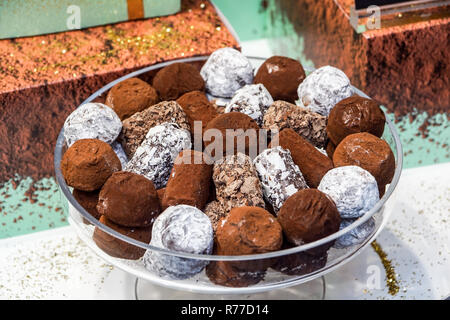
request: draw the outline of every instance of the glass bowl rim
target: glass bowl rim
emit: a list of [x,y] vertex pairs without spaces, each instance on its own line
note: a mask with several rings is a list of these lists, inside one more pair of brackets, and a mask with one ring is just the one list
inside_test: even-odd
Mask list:
[[[306,251],[318,247],[334,240],[345,234],[369,220],[374,214],[381,210],[387,200],[392,194],[398,183],[401,174],[403,163],[403,155],[401,142],[397,131],[394,125],[385,113],[387,126],[395,142],[396,164],[394,176],[388,188],[382,198],[377,202],[375,206],[348,226],[328,236],[312,242],[290,248],[265,253],[246,255],[235,255],[231,256],[223,255],[217,255],[195,254],[169,250],[153,246],[126,236],[101,223],[85,210],[75,199],[66,183],[61,171],[60,164],[62,157],[62,151],[65,144],[64,132],[64,128],[61,128],[56,143],[54,154],[54,165],[56,180],[62,192],[71,205],[90,223],[101,230],[118,239],[143,249],[150,250],[163,254],[185,258],[213,261],[241,261],[274,258]],[[84,101],[80,105],[90,102],[107,91],[119,82],[142,74],[153,70],[162,68],[173,63],[188,63],[206,61],[209,56],[198,56],[188,58],[176,59],[155,64],[135,71],[125,75],[109,83],[91,95]],[[355,92],[359,95],[366,98],[371,98],[356,87],[352,86]],[[251,60],[258,60],[262,62],[268,59],[263,57],[247,56]],[[314,68],[305,67],[305,71],[310,72],[314,71]]]

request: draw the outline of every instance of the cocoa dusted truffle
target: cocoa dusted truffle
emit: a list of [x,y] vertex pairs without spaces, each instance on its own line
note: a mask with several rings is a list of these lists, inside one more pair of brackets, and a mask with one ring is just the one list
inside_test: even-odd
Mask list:
[[334,108],[330,112],[327,125],[327,133],[330,140],[336,145],[337,145],[348,135],[361,132],[367,132],[379,137],[381,137],[383,133],[386,119],[384,113],[378,104],[373,100],[357,96],[353,96],[338,102]]
[[99,219],[101,215],[97,210],[96,206],[97,206],[99,194],[99,190],[88,192],[76,189],[75,190],[74,188],[72,193],[77,202],[90,214],[96,219]]
[[[93,239],[97,246],[109,255],[113,257],[132,260],[136,260],[143,256],[146,250],[144,249],[133,245],[107,233],[96,227],[93,234]],[[121,226],[112,222],[104,216],[101,216],[99,221],[106,226],[126,236],[147,244],[150,242],[151,234],[151,227],[139,228],[132,228]]]
[[[271,268],[284,274],[291,275],[304,275],[313,272],[322,268],[326,265],[327,259],[327,252],[325,251],[317,255],[311,254],[305,251],[302,251],[297,253],[285,255],[277,258],[275,263],[271,267]],[[282,249],[287,249],[295,246],[285,241],[283,245]]]
[[304,177],[308,185],[313,188],[317,188],[322,178],[326,172],[333,168],[333,164],[331,160],[305,139],[299,135],[293,130],[289,128],[285,128],[278,134],[278,142],[281,147],[290,151],[294,163],[298,166]]
[[280,131],[286,128],[290,128],[317,147],[322,148],[326,145],[327,137],[326,129],[327,121],[327,117],[321,115],[306,109],[284,101],[275,101],[268,109],[264,117],[263,123],[263,128],[270,131]]
[[395,157],[390,147],[387,142],[369,133],[362,133],[352,134],[343,139],[336,149],[333,155],[333,162],[336,167],[343,166],[354,165],[359,166],[372,174],[375,178],[379,187],[390,183],[394,175],[395,169]]
[[[223,156],[235,154],[241,152],[251,156],[256,156],[258,152],[259,134],[259,126],[254,120],[247,115],[239,112],[230,112],[218,116],[209,122],[205,130],[216,129],[220,131],[222,136],[222,144],[223,150],[210,150],[208,147],[211,143],[214,147],[216,145],[215,141],[216,137],[213,135],[209,141],[207,136],[205,140],[205,153],[215,158],[219,159]],[[233,147],[227,150],[227,141],[233,141]],[[245,141],[245,146],[241,145],[240,140]],[[216,151],[220,152],[222,151],[222,155],[216,155]],[[227,133],[227,130],[231,130],[231,133]],[[245,150],[241,150],[237,147],[241,147]],[[247,129],[249,134],[247,136],[246,134]]]
[[188,118],[186,114],[178,103],[174,101],[163,101],[131,116],[123,121],[123,127],[119,139],[128,157],[131,158],[134,154],[137,148],[141,145],[150,129],[158,125],[160,125],[166,122],[175,123],[181,128],[189,131],[191,130]]
[[287,57],[279,56],[272,56],[263,63],[259,68],[256,74],[253,82],[256,84],[259,83],[263,84],[267,89],[275,100],[282,100],[293,103],[298,99],[297,90],[298,86],[306,77],[303,67],[299,61]]
[[327,154],[330,159],[334,158],[333,157],[334,152],[336,148],[336,144],[335,146],[334,143],[330,140],[329,139],[326,145],[326,147],[325,149]]
[[183,150],[176,158],[167,184],[162,202],[162,209],[164,210],[170,206],[181,204],[189,205],[197,208],[203,210],[209,196],[210,185],[212,173],[212,165],[207,163],[205,160],[205,156],[202,152],[191,150]]
[[158,71],[158,72],[153,79],[153,86],[158,92],[161,100],[175,100],[184,94],[193,91],[204,91],[205,87],[204,81],[199,71],[195,66],[185,63],[173,63]]
[[157,194],[161,208],[162,208],[162,201],[164,196],[165,190],[167,188],[162,188],[157,190]]
[[113,109],[122,121],[135,113],[143,110],[155,104],[159,101],[158,95],[155,89],[147,83],[137,78],[129,78],[117,84],[110,89],[106,98],[105,104]]
[[233,263],[226,261],[211,261],[206,268],[206,274],[210,281],[216,284],[229,287],[245,287],[256,284],[264,279],[265,271],[257,271],[253,272],[238,270],[240,269],[235,268]]
[[98,212],[113,222],[120,225],[130,227],[143,227],[150,226],[161,211],[156,190],[152,182],[143,176],[131,172],[121,171],[113,174],[106,182],[102,188],[99,195],[99,201],[97,207]]
[[278,220],[281,225],[287,240],[293,244],[300,245],[318,240],[338,231],[341,222],[341,218],[337,208],[333,201],[327,195],[316,189],[305,189],[297,192],[291,196],[286,200],[278,213]]
[[65,153],[61,162],[61,170],[67,184],[77,189],[84,191],[93,191],[101,188],[108,178],[115,172],[121,170],[121,164],[117,156],[110,145],[100,140],[94,139],[82,139],[75,142]]

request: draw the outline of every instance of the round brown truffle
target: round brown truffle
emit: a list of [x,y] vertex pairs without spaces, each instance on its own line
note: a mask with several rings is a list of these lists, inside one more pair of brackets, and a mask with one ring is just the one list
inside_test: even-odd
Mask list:
[[61,171],[68,185],[83,191],[93,191],[101,188],[108,178],[115,172],[121,170],[121,164],[119,159],[110,145],[100,140],[94,139],[82,139],[75,142],[65,153],[61,162]]
[[200,74],[199,70],[195,67],[189,64],[183,63],[173,63],[158,71],[153,80],[153,86],[158,92],[161,100],[175,100],[185,93],[193,91],[204,91],[205,87],[204,81]]
[[106,182],[102,188],[99,195],[99,201],[97,207],[98,212],[113,222],[120,225],[128,227],[143,227],[150,226],[161,211],[157,193],[152,181],[140,175],[130,172],[122,171],[113,174]]
[[[93,238],[98,247],[111,256],[124,259],[136,260],[143,256],[146,250],[144,249],[133,245],[119,239],[107,233],[96,227],[94,231]],[[101,223],[124,235],[144,243],[149,243],[151,238],[152,227],[138,228],[130,228],[118,225],[109,220],[105,216],[101,216],[99,220]]]
[[97,210],[96,206],[97,206],[99,194],[99,190],[88,192],[76,189],[75,190],[74,188],[72,193],[77,202],[89,213],[96,219],[99,219],[101,215]]
[[141,80],[138,78],[129,78],[117,84],[110,89],[106,98],[105,104],[112,108],[120,118],[122,121],[135,113],[141,111],[158,102],[159,98],[156,90],[146,82]]
[[341,101],[332,109],[328,117],[327,130],[328,137],[336,146],[348,135],[361,132],[367,132],[379,137],[381,137],[384,131],[385,122],[386,120],[385,115],[378,104],[373,100],[357,96],[352,96]]
[[287,57],[277,56],[273,56],[265,61],[258,70],[255,76],[254,81],[255,84],[262,83],[270,93],[274,100],[282,100],[293,103],[298,99],[297,89],[299,85],[306,77],[304,69],[299,61]]
[[341,220],[340,215],[333,201],[327,195],[316,189],[304,189],[297,192],[288,198],[283,205],[280,210],[277,217],[283,229],[283,232],[289,242],[296,245],[300,245],[318,240],[338,231]]
[[[229,113],[221,114],[209,122],[205,129],[205,136],[212,132],[207,130],[216,129],[221,132],[223,141],[222,142],[222,156],[237,154],[239,152],[245,153],[247,155],[252,155],[256,156],[258,153],[259,126],[252,118],[245,114],[238,112],[231,112]],[[213,134],[209,141],[207,136],[204,142],[206,147],[204,152],[208,155],[218,158],[221,156],[216,156],[215,152],[216,150],[211,147],[216,145],[215,140],[216,138]],[[238,143],[241,144],[241,140],[245,141],[245,146],[239,146],[245,148],[245,150],[239,150],[238,148]],[[227,140],[233,141],[233,147],[227,150]],[[232,132],[227,134],[227,129],[233,130]],[[213,145],[209,148],[207,147],[211,144]],[[246,133],[245,131],[251,129]]]
[[334,152],[336,148],[336,144],[335,146],[334,143],[330,140],[329,139],[326,145],[326,152],[329,158],[332,159],[333,157]]
[[239,270],[235,268],[232,263],[225,261],[211,261],[206,268],[206,274],[211,281],[216,284],[224,286],[233,287],[245,287],[256,284],[264,279],[265,272],[248,272]]
[[372,174],[375,178],[379,186],[383,186],[391,182],[395,171],[395,157],[390,147],[387,142],[369,133],[355,133],[357,134],[352,134],[343,139],[336,149],[333,155],[333,160],[335,167],[354,165],[359,166]]

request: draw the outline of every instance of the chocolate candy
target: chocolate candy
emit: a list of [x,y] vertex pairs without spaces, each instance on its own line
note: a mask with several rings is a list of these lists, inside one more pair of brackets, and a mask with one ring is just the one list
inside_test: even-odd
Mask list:
[[[211,223],[208,217],[198,209],[194,207],[186,205],[176,205],[168,208],[157,218],[153,226],[150,245],[174,251],[197,254],[211,254],[213,247],[213,231]],[[147,250],[144,256],[144,264],[147,269],[157,274],[158,276],[176,279],[186,279],[202,271],[209,261],[203,260],[185,258],[163,254],[155,251]]]
[[247,85],[236,91],[236,92],[231,100],[227,105],[225,109],[225,113],[234,112],[240,112],[246,114],[258,123],[259,126],[262,126],[263,122],[263,117],[270,105],[274,102],[270,94],[265,87],[261,84],[253,84],[251,85]]
[[121,171],[113,174],[106,182],[103,186],[100,192],[97,208],[98,212],[113,222],[120,225],[128,227],[145,227],[150,226],[161,211],[156,190],[152,182],[143,176],[131,172]]
[[304,69],[299,61],[287,57],[279,56],[273,56],[266,60],[259,68],[254,79],[254,83],[260,83],[265,86],[275,100],[282,100],[293,103],[298,99],[297,90],[298,86],[306,77]]
[[[146,250],[144,249],[133,245],[107,233],[96,227],[93,234],[93,239],[97,246],[109,255],[113,257],[124,259],[136,260],[143,256]],[[151,236],[151,227],[141,228],[132,228],[121,226],[112,222],[104,216],[100,216],[99,222],[124,235],[144,243],[149,243]]]
[[232,97],[237,90],[247,84],[251,84],[253,80],[253,68],[251,62],[240,52],[232,48],[222,48],[212,53],[202,68],[200,72],[201,75],[205,81],[206,90],[212,95],[218,97]]
[[216,231],[219,221],[228,214],[229,211],[227,210],[226,209],[222,203],[216,200],[209,202],[206,206],[204,210],[204,213],[208,216],[211,221],[213,228],[214,231]]
[[128,158],[122,146],[119,142],[115,141],[111,144],[111,146],[119,159],[122,166],[122,168],[124,168],[128,162]]
[[174,101],[164,101],[134,114],[134,115],[123,121],[123,128],[121,133],[119,139],[128,157],[131,158],[134,154],[137,148],[141,145],[144,140],[146,135],[151,128],[166,122],[178,124],[181,129],[191,130],[187,116],[179,104]]
[[256,284],[264,279],[265,271],[255,271],[253,272],[240,270],[234,267],[233,263],[226,261],[211,261],[206,268],[206,274],[210,280],[212,282],[219,285],[230,287],[245,287]]
[[[355,228],[354,228],[342,236],[337,238],[333,246],[334,248],[341,249],[351,246],[363,243],[375,230],[375,221],[372,217],[369,220]],[[346,219],[341,222],[340,230],[345,228],[354,222],[356,220]]]
[[91,214],[94,218],[99,219],[101,215],[97,210],[96,206],[97,206],[99,194],[99,190],[91,191],[93,192],[88,192],[76,189],[73,189],[72,194],[76,200],[87,212]]
[[335,203],[338,210],[342,218],[358,218],[371,209],[379,201],[379,195],[377,183],[374,177],[367,171],[357,166],[344,166],[342,167],[337,167],[327,172],[320,183],[318,189],[331,197]]
[[328,136],[333,143],[337,145],[348,135],[361,132],[368,132],[378,137],[381,137],[383,133],[386,119],[384,113],[376,102],[372,100],[357,96],[352,96],[341,101],[332,109],[329,115],[327,126],[327,132]]
[[232,208],[242,206],[257,206],[263,208],[265,207],[261,185],[256,171],[251,159],[247,156],[239,152],[237,155],[229,156],[223,159],[223,161],[219,161],[214,164],[213,176],[213,180],[216,187],[216,197],[223,206],[226,211],[230,211]]
[[189,131],[182,129],[175,123],[164,123],[150,129],[141,145],[136,151],[124,170],[143,175],[152,181],[157,189],[165,187],[169,177],[176,156],[183,150],[191,148],[191,140]]
[[297,91],[299,100],[297,102],[298,105],[325,116],[328,116],[332,108],[340,101],[353,95],[354,92],[349,80],[345,73],[338,69],[330,66],[324,66],[309,74],[299,86]]
[[395,171],[395,157],[390,147],[387,142],[369,133],[358,133],[350,135],[343,139],[341,143],[337,146],[333,156],[333,161],[336,167],[340,166],[355,165],[362,167],[374,176],[379,186],[384,186],[392,181]]
[[[318,255],[314,255],[304,251],[296,253],[282,256],[277,258],[275,263],[270,267],[275,270],[288,275],[303,275],[311,273],[318,270],[322,268],[326,265],[327,259],[327,252],[325,251]],[[295,246],[285,241],[283,245],[282,249],[287,249]]]
[[190,150],[183,150],[177,157],[171,172],[166,188],[162,202],[162,206],[163,210],[170,206],[181,204],[191,205],[201,210],[203,209],[209,196],[210,183],[212,174],[212,165],[206,163],[204,158],[205,156],[202,152]]
[[297,192],[288,198],[284,203],[278,213],[278,220],[281,225],[287,240],[293,244],[300,245],[318,240],[338,231],[341,221],[339,213],[334,203],[327,195],[316,189],[305,189]]
[[258,173],[262,186],[264,196],[273,207],[275,212],[278,212],[286,199],[299,190],[304,189],[308,187],[299,168],[294,162],[289,151],[279,146],[264,151],[255,158],[253,162]]
[[69,147],[78,140],[83,139],[98,139],[110,144],[115,141],[122,129],[122,123],[116,113],[109,107],[100,103],[87,103],[80,106],[68,116],[64,124],[64,134],[66,142]]
[[308,186],[316,189],[326,172],[333,168],[333,164],[330,158],[329,158],[305,139],[299,135],[293,130],[289,128],[285,128],[278,134],[278,144],[285,149],[290,151],[293,161],[299,168],[303,175]]
[[153,80],[153,86],[158,92],[161,100],[175,100],[185,93],[193,91],[203,91],[205,87],[204,81],[198,70],[195,66],[185,63],[173,63],[158,71]]
[[67,184],[77,189],[84,191],[93,191],[99,189],[114,172],[121,170],[121,165],[119,160],[110,145],[100,140],[94,139],[82,139],[75,142],[64,154],[61,163],[61,170]]
[[334,158],[333,157],[334,152],[336,147],[331,140],[328,140],[327,144],[326,145],[326,149],[325,149],[327,154],[330,159]]
[[160,100],[155,89],[147,83],[137,78],[129,78],[118,83],[110,89],[106,98],[105,104],[112,108],[120,118],[122,120],[123,120],[133,115],[134,113],[139,112],[155,104]]
[[322,148],[326,145],[327,137],[326,131],[327,119],[326,117],[306,109],[284,101],[275,101],[269,108],[264,116],[263,125],[264,129],[278,132],[286,128],[290,128],[317,147]]

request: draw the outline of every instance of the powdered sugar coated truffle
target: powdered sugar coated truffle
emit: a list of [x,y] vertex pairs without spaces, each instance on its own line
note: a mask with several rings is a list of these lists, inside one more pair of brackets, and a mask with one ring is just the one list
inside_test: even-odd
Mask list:
[[[156,219],[153,225],[152,232],[151,245],[157,247],[180,252],[196,254],[212,254],[213,242],[214,237],[212,225],[208,217],[201,211],[194,207],[186,205],[176,205],[168,208]],[[201,260],[185,258],[164,254],[149,250],[147,250],[143,258],[145,267],[149,270],[163,277],[167,277],[177,279],[186,279],[200,272],[208,264],[208,260]]]
[[81,139],[98,139],[110,144],[116,140],[122,129],[122,122],[116,113],[109,107],[100,103],[87,103],[80,106],[68,116],[64,124],[64,135],[68,146]]
[[219,97],[232,97],[235,91],[247,84],[253,83],[253,67],[250,61],[240,52],[232,48],[222,48],[212,53],[202,68],[200,73],[204,80],[206,89],[211,95]]
[[329,195],[333,200],[342,218],[358,218],[371,209],[379,201],[379,195],[377,183],[374,177],[367,171],[357,166],[344,166],[332,169],[325,174],[318,187],[319,190]]
[[328,116],[332,108],[340,101],[353,95],[354,93],[349,80],[345,73],[338,69],[330,66],[325,66],[316,70],[307,76],[300,84],[297,91],[299,99],[297,102],[298,105],[309,109],[324,116]]
[[[335,243],[334,243],[333,247],[340,249],[359,244],[365,240],[372,234],[375,229],[375,221],[372,217],[370,219],[357,227],[351,230],[342,236],[336,239]],[[341,230],[352,224],[355,220],[350,219],[346,219],[341,222],[340,229]]]

